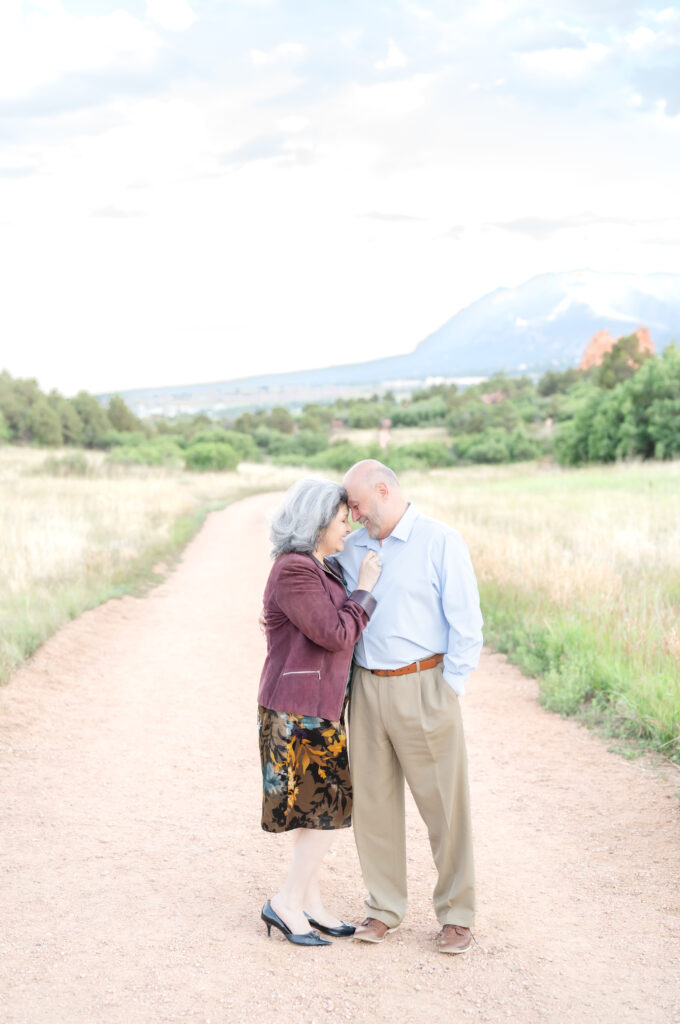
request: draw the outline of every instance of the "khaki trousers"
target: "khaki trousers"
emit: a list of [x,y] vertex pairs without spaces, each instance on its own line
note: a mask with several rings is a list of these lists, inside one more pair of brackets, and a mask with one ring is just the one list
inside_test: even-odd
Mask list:
[[438,922],[471,927],[474,917],[474,876],[466,750],[458,697],[442,676],[441,666],[403,676],[382,677],[356,666],[353,671],[349,726],[349,754],[354,796],[353,825],[363,877],[369,894],[366,904],[368,915],[394,928],[406,913],[407,893],[404,786],[405,778],[428,830],[430,845],[439,877],[432,896]]

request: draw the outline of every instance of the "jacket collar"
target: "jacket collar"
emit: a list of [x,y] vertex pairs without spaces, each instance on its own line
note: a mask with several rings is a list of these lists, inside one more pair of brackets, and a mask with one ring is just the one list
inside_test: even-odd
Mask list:
[[335,578],[345,586],[346,586],[346,582],[343,570],[337,558],[331,556],[324,559],[323,568],[327,575],[329,575]]

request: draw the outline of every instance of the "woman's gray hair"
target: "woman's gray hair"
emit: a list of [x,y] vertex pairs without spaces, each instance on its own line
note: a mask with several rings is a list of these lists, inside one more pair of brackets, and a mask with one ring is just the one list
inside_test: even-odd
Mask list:
[[284,553],[294,552],[311,554],[316,546],[320,533],[327,528],[337,513],[341,504],[348,504],[347,492],[342,485],[328,480],[313,478],[306,478],[299,481],[289,488],[282,503],[272,516],[270,527],[270,538],[273,545],[271,557],[275,558]]

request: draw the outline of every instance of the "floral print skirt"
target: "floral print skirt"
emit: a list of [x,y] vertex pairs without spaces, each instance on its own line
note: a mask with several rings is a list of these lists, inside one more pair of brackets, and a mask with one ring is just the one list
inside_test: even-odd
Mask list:
[[282,832],[298,828],[311,828],[327,830],[349,827],[351,823],[352,793],[344,721],[334,722],[321,718],[286,713],[258,706],[258,730],[263,782],[262,827],[267,832]]

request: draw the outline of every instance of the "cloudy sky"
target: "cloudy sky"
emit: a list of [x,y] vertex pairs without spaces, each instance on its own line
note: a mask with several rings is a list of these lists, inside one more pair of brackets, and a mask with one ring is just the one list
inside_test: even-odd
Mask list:
[[643,273],[680,270],[680,6],[622,0],[473,0],[341,0],[0,0],[0,367],[65,392],[196,382],[347,362],[408,351],[459,309],[494,288],[518,284],[539,272],[585,268]]

